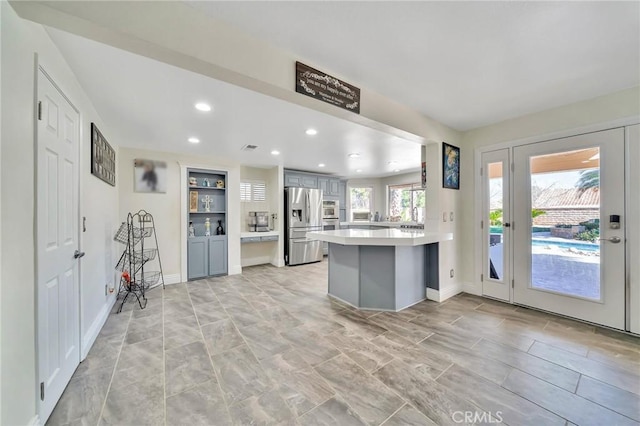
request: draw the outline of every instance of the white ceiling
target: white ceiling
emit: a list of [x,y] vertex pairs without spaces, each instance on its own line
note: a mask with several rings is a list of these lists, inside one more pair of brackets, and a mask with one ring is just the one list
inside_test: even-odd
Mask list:
[[372,90],[412,107],[441,122],[459,130],[466,130],[558,106],[606,94],[640,84],[640,2],[394,2],[218,2],[188,1],[190,5],[245,32],[311,61],[310,65],[335,73],[347,81]]
[[[120,146],[184,153],[199,156],[219,156],[236,161],[244,165],[265,167],[281,164],[289,168],[327,173],[348,177],[393,175],[396,168],[404,172],[418,170],[420,163],[420,145],[385,133],[261,94],[65,32],[48,28],[49,34],[67,61],[103,119],[116,134],[104,134],[107,139]],[[213,106],[213,112],[205,113],[195,110],[194,103],[203,101]],[[259,145],[258,150],[246,152],[240,148],[247,144]],[[318,134],[312,137],[305,135],[306,128],[317,128]],[[198,145],[189,143],[187,139],[193,136],[202,140]],[[347,154],[356,152],[362,155],[356,159],[349,158]],[[282,153],[276,158],[269,153],[276,149]],[[319,168],[318,163],[326,163],[326,168]]]

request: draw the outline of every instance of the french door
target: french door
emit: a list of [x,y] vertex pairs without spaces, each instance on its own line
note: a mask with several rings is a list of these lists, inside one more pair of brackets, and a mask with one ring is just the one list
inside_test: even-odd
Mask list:
[[513,148],[513,219],[510,224],[513,241],[513,302],[620,329],[625,327],[625,296],[624,129],[614,129]]
[[483,205],[482,233],[483,255],[482,289],[483,295],[503,300],[510,301],[510,252],[511,248],[510,205],[510,165],[508,148],[482,153],[482,183]]

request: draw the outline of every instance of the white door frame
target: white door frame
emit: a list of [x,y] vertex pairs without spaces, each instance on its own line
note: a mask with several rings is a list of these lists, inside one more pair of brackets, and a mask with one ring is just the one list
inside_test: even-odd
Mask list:
[[[482,291],[481,275],[483,270],[481,253],[483,248],[482,230],[480,224],[483,218],[482,179],[480,179],[480,172],[482,161],[482,153],[492,151],[504,148],[513,148],[518,146],[547,141],[589,133],[640,124],[640,116],[631,116],[623,118],[595,124],[584,126],[517,139],[499,142],[475,148],[474,151],[474,171],[475,181],[474,190],[475,194],[474,201],[474,216],[475,220],[474,233],[474,253],[480,253],[480,256],[476,255],[474,261],[474,270],[472,286],[476,294],[481,295]],[[625,329],[629,331],[629,323],[627,322]],[[510,195],[513,196],[513,188]]]
[[[78,115],[78,161],[79,175],[77,191],[78,195],[77,224],[77,238],[78,250],[82,251],[81,212],[81,200],[82,196],[81,171],[83,166],[82,157],[82,143],[83,133],[82,128],[83,118],[81,112],[69,98],[47,71],[47,67],[41,63],[37,52],[34,56],[34,124],[34,180],[36,184],[34,190],[34,274],[35,278],[34,293],[34,318],[35,332],[34,336],[36,381],[34,385],[37,416],[41,420],[41,410],[40,385],[41,376],[39,359],[40,355],[39,348],[39,340],[41,333],[39,326],[39,278],[38,273],[39,269],[38,248],[38,228],[37,224],[38,210],[37,196],[38,192],[38,158],[39,138],[38,125],[39,99],[40,89],[38,83],[38,78],[41,71]],[[78,338],[79,358],[77,362],[81,362],[82,351],[82,261],[78,259],[78,331]]]

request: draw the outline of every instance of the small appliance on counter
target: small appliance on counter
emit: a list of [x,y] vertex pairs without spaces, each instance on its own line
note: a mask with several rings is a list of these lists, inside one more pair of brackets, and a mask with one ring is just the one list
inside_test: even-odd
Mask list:
[[265,232],[269,231],[269,213],[262,211],[258,211],[254,212],[249,212],[249,232]]

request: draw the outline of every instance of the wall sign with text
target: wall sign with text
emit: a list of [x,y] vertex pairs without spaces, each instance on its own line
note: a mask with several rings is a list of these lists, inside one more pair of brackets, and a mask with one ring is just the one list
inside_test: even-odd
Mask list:
[[359,114],[360,112],[360,89],[329,75],[299,62],[296,62],[296,92],[321,100],[325,102]]

